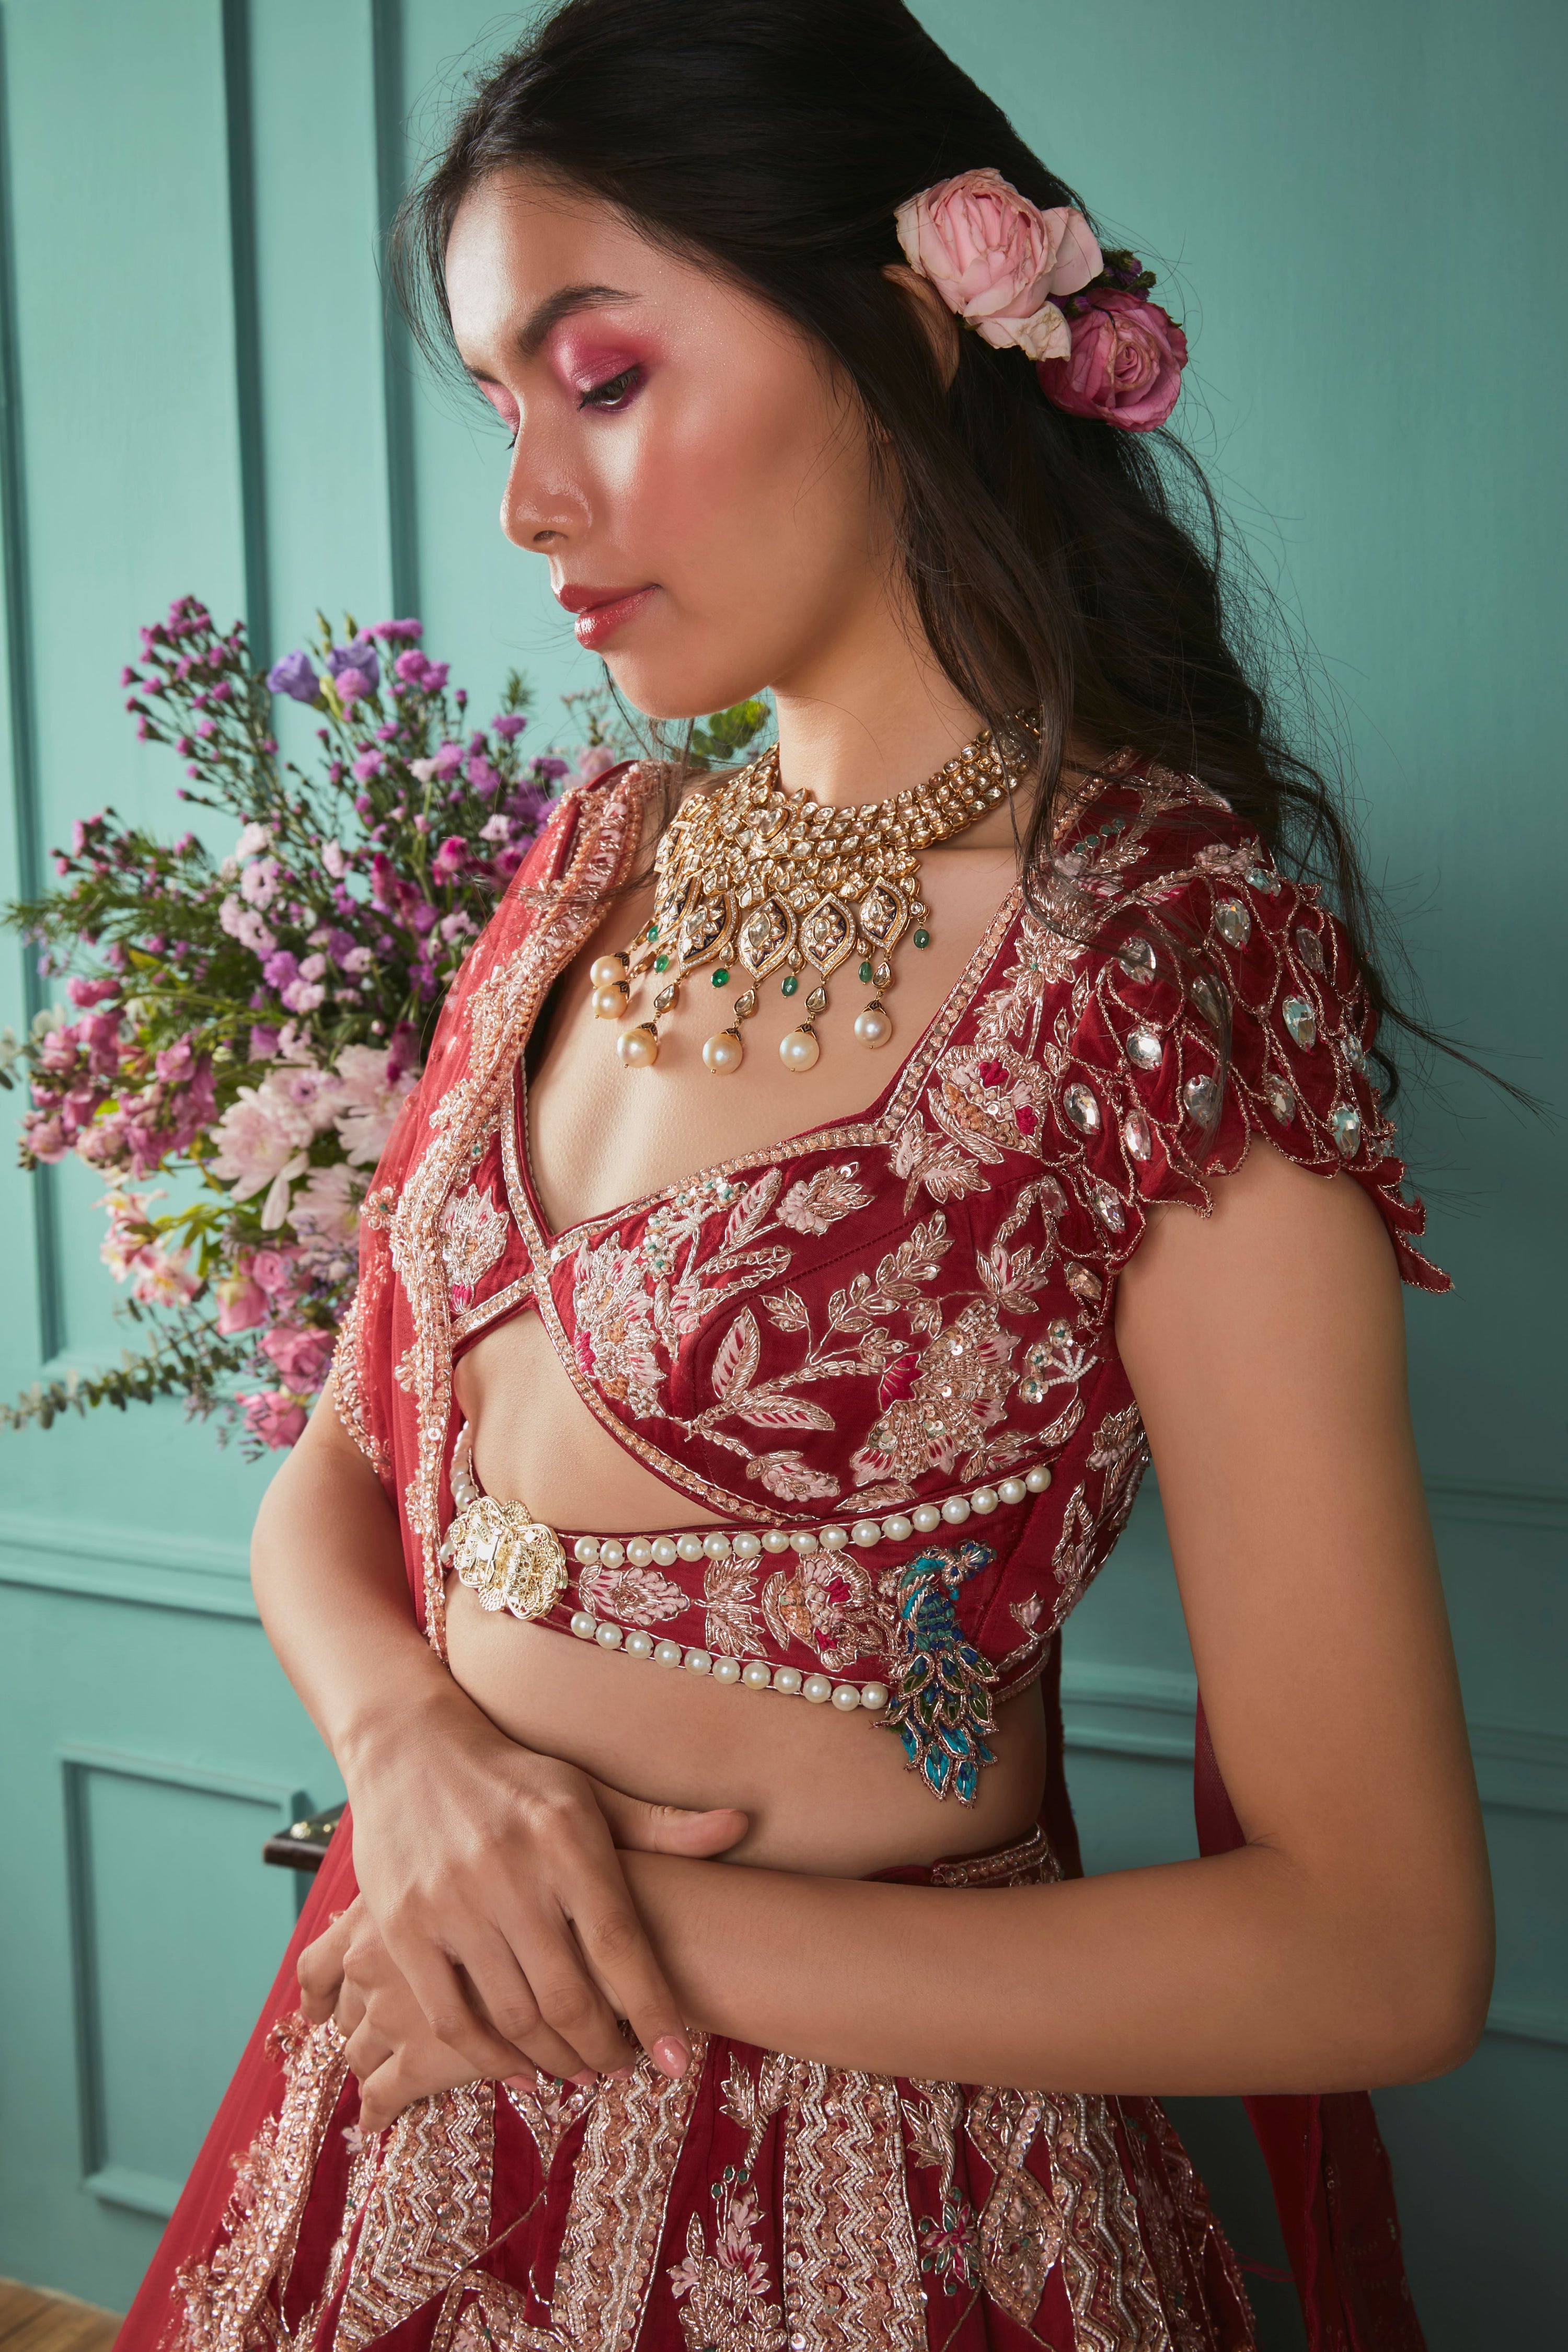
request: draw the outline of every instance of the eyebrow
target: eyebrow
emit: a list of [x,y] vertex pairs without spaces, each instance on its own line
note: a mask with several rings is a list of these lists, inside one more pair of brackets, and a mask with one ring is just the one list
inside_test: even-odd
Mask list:
[[563,287],[536,308],[518,336],[518,347],[523,358],[536,357],[548,336],[565,316],[580,310],[637,300],[637,296],[607,286],[584,283]]

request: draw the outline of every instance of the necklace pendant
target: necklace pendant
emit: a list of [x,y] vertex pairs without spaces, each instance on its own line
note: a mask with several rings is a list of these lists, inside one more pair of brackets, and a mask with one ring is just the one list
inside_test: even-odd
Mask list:
[[647,1023],[622,1032],[617,1040],[617,1054],[626,1067],[650,1067],[657,1062],[659,1044],[657,1027],[654,1024]]
[[709,1071],[716,1075],[731,1074],[740,1067],[744,1057],[744,1050],[738,1026],[710,1035],[702,1045],[702,1059]]
[[858,1042],[870,1048],[878,1048],[886,1045],[893,1034],[893,1024],[879,998],[873,998],[857,1016],[854,1024],[854,1033]]
[[820,1055],[820,1045],[813,1028],[807,1024],[787,1033],[780,1043],[779,1053],[785,1068],[797,1073],[808,1069],[816,1064]]

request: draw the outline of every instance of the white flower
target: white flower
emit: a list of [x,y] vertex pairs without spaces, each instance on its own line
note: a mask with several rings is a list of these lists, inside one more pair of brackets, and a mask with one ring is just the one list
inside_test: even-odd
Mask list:
[[187,1271],[188,1253],[184,1248],[173,1251],[156,1245],[142,1249],[134,1264],[133,1298],[142,1305],[174,1306],[194,1297],[202,1286],[199,1281]]
[[235,1199],[243,1201],[267,1190],[260,1220],[264,1228],[274,1231],[288,1220],[290,1184],[309,1168],[308,1148],[318,1129],[310,1101],[294,1100],[285,1081],[294,1074],[275,1068],[258,1087],[245,1087],[212,1131],[217,1150],[207,1164],[212,1173],[229,1182]]
[[360,946],[353,949],[342,958],[342,968],[347,973],[363,974],[373,969],[374,959],[372,951],[368,947]]
[[416,1082],[417,1072],[403,1071],[394,1079],[388,1079],[389,1058],[385,1052],[363,1045],[346,1047],[339,1056],[334,1074],[342,1108],[337,1120],[337,1131],[350,1162],[367,1167],[376,1162],[390,1135],[402,1102]]
[[308,982],[321,981],[325,975],[328,968],[326,957],[319,952],[306,957],[300,966],[300,976]]
[[329,1244],[353,1243],[357,1236],[360,1203],[364,1183],[346,1166],[313,1169],[294,1197],[290,1212],[290,1222],[300,1235],[313,1235]]
[[270,827],[254,821],[244,827],[237,840],[235,856],[241,860],[260,856],[271,846],[272,835]]
[[273,858],[263,858],[244,867],[240,877],[240,891],[245,899],[258,908],[266,908],[276,895],[279,874],[279,863]]

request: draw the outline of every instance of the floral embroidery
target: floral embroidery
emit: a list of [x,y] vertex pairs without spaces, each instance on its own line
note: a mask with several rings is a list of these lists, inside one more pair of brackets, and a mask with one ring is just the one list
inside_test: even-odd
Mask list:
[[679,2305],[682,2333],[692,2352],[786,2352],[787,2339],[781,2308],[772,2295],[768,2266],[754,2234],[761,2212],[756,2190],[725,2183],[721,2195],[712,2252],[706,2252],[700,2215],[693,2211],[688,2224],[685,2259],[669,2272],[672,2294]]
[[438,1221],[441,1255],[454,1310],[468,1307],[485,1275],[502,1255],[510,1232],[509,1219],[497,1205],[488,1187],[472,1184],[450,1196]]
[[581,1607],[596,1615],[639,1626],[667,1622],[683,1612],[690,1604],[684,1591],[655,1570],[628,1564],[617,1569],[597,1564],[581,1569],[577,1580]]
[[818,1236],[826,1233],[834,1223],[869,1204],[873,1194],[856,1181],[856,1163],[828,1168],[790,1188],[778,1204],[778,1223],[795,1232]]
[[889,1615],[879,1602],[870,1572],[845,1552],[819,1551],[802,1557],[790,1570],[777,1570],[768,1578],[762,1593],[762,1613],[775,1642],[785,1647],[793,1640],[813,1649],[830,1672],[843,1672],[862,1657],[881,1658],[889,1653]]

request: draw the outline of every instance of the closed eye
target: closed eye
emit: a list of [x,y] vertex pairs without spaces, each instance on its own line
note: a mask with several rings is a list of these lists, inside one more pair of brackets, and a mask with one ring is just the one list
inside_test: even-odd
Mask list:
[[579,407],[592,407],[612,411],[625,404],[642,379],[643,372],[639,365],[634,364],[581,394]]

